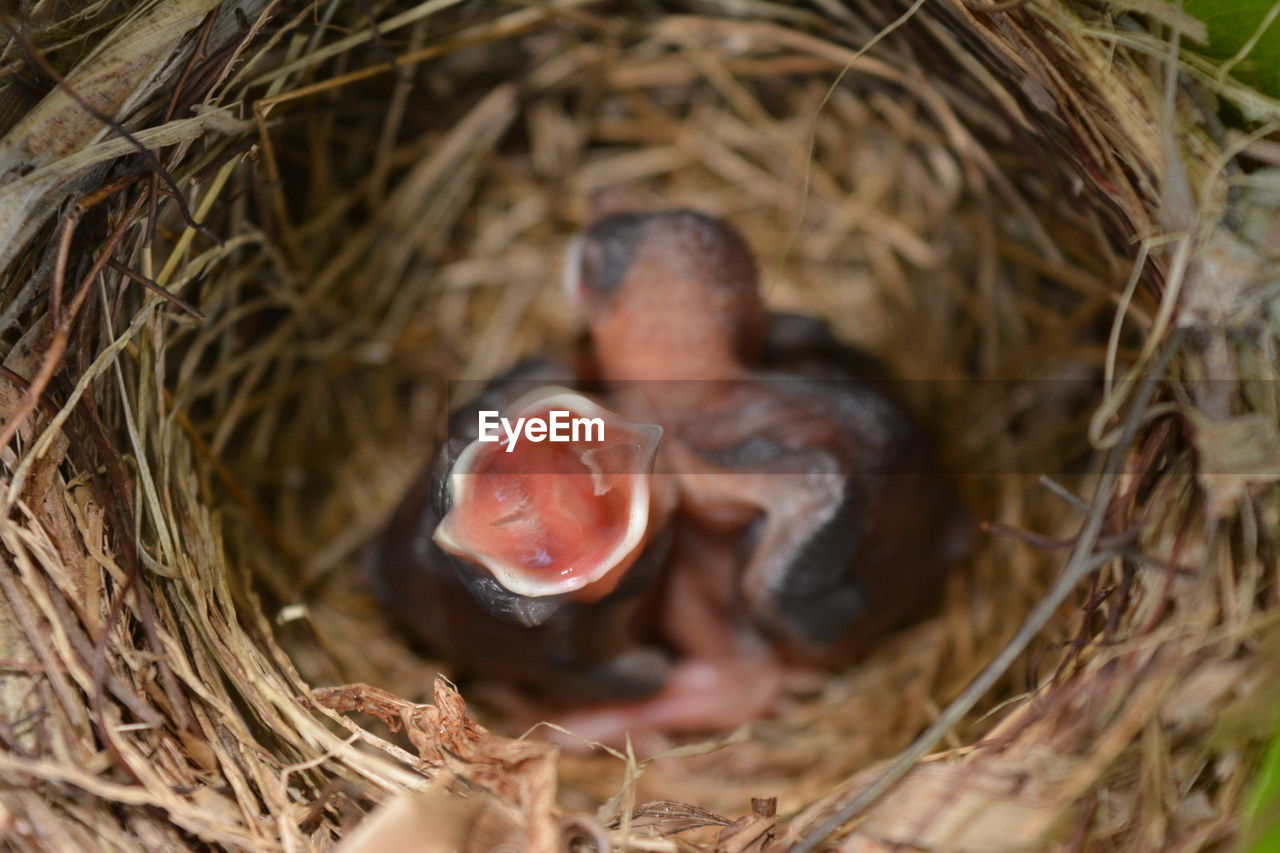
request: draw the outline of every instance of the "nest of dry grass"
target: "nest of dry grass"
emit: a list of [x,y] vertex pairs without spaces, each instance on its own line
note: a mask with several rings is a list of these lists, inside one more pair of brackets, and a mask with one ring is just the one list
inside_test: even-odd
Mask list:
[[[9,7],[0,44],[0,332],[4,355],[0,610],[0,827],[13,847],[61,849],[477,849],[779,849],[827,835],[844,850],[1190,850],[1231,844],[1273,696],[1280,473],[1276,189],[1264,180],[1271,143],[1218,125],[1213,104],[1228,96],[1269,121],[1280,109],[1187,61],[1173,78],[1175,37],[1195,37],[1198,24],[1157,3],[987,2],[653,2],[631,8],[573,0],[528,3],[171,1]],[[565,349],[576,330],[558,295],[558,255],[601,191],[653,206],[689,205],[732,218],[758,250],[771,304],[816,313],[893,364],[945,439],[944,454],[992,533],[935,613],[811,697],[718,744],[691,745],[644,765],[617,754],[571,755],[488,732],[503,721],[472,707],[390,628],[362,588],[359,559],[435,439],[449,378],[487,376],[528,351]],[[898,784],[881,796],[887,764],[923,732]]]

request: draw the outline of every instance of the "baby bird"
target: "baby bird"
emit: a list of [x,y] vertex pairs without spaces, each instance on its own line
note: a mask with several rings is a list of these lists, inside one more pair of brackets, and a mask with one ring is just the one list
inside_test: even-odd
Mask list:
[[[668,677],[665,652],[643,641],[648,635],[657,577],[668,561],[672,536],[669,519],[674,503],[673,482],[651,475],[660,428],[628,423],[566,386],[577,384],[570,370],[550,362],[530,361],[516,366],[450,415],[449,436],[401,503],[373,551],[368,573],[375,596],[408,633],[452,664],[458,674],[476,674],[517,686],[552,706],[644,697],[657,691]],[[604,441],[484,443],[478,441],[480,411],[494,411],[514,418],[556,407],[604,419]]]
[[[721,220],[685,210],[607,215],[574,239],[567,256],[564,282],[590,327],[592,364],[574,372],[544,362],[521,366],[488,390],[452,416],[450,439],[404,501],[379,545],[372,576],[380,598],[405,627],[457,667],[516,684],[568,712],[557,721],[586,738],[617,742],[628,734],[729,728],[767,713],[791,684],[859,656],[872,640],[920,610],[969,546],[973,524],[936,468],[925,434],[883,389],[885,372],[873,358],[842,345],[815,319],[765,311],[753,256],[738,232]],[[478,442],[476,423],[481,409],[515,416],[544,413],[553,405],[602,418],[606,441],[502,446]],[[601,382],[596,395],[581,391],[586,374]]]
[[644,704],[579,715],[565,724],[605,740],[624,730],[728,727],[768,711],[790,674],[845,663],[864,651],[870,641],[902,623],[939,590],[944,573],[962,557],[972,537],[972,522],[939,472],[925,435],[901,405],[879,390],[885,373],[874,360],[837,342],[818,321],[793,315],[769,315],[762,304],[754,258],[738,231],[720,220],[683,209],[657,213],[623,213],[603,218],[576,239],[567,256],[566,287],[587,316],[597,367],[614,404],[624,416],[656,422],[664,428],[662,455],[679,484],[681,528],[663,594],[663,635],[680,662],[659,694]]

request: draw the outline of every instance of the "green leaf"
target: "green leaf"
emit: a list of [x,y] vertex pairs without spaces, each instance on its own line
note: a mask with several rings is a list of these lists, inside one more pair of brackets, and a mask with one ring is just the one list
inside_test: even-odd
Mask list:
[[1209,38],[1207,48],[1194,48],[1215,59],[1229,61],[1238,54],[1258,35],[1257,41],[1231,69],[1232,76],[1273,97],[1280,97],[1280,15],[1272,14],[1279,0],[1182,0],[1183,11],[1207,24]]
[[1245,833],[1247,853],[1274,853],[1280,850],[1280,731],[1272,741],[1255,780],[1245,808]]

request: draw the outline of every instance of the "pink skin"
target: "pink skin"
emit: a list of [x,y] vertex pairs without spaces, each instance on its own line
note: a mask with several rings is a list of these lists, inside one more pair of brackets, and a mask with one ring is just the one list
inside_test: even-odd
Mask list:
[[[621,747],[629,737],[642,758],[663,751],[668,744],[661,734],[727,731],[771,713],[784,687],[785,669],[775,661],[709,660],[691,658],[676,666],[661,691],[652,698],[638,703],[598,706],[567,714],[553,721],[580,739]],[[558,742],[569,747],[582,741],[557,737]]]
[[737,536],[692,527],[683,531],[669,576],[663,620],[664,634],[672,639],[679,659],[660,693],[640,702],[605,704],[551,717],[551,721],[573,733],[573,739],[554,732],[552,738],[568,748],[581,747],[583,740],[621,747],[629,739],[642,757],[659,753],[669,746],[664,734],[728,731],[772,713],[781,697],[789,691],[813,688],[816,673],[786,664],[745,617],[733,593],[744,558]]
[[490,698],[524,729],[544,720],[572,733],[572,737],[555,728],[540,728],[539,733],[568,749],[581,750],[594,741],[622,749],[629,739],[638,756],[645,757],[661,753],[670,747],[667,735],[729,731],[773,712],[780,697],[791,691],[812,689],[819,683],[815,672],[784,663],[744,615],[732,592],[743,558],[740,543],[734,535],[690,527],[682,531],[668,577],[662,621],[664,634],[671,639],[678,659],[660,692],[642,701],[610,703],[563,712],[541,707],[508,691],[491,692]]
[[506,715],[513,731],[526,730],[544,722],[552,725],[535,728],[535,734],[574,752],[587,752],[597,743],[621,749],[629,742],[640,759],[655,756],[671,748],[669,735],[726,732],[772,713],[779,697],[791,689],[811,689],[814,683],[813,675],[789,669],[767,653],[756,659],[718,659],[688,658],[674,666],[660,692],[644,701],[609,703],[560,712],[534,703],[510,690],[492,686],[486,697]]
[[[708,239],[679,223],[652,230],[634,251],[624,280],[607,305],[579,285],[570,289],[588,313],[596,357],[604,378],[615,385],[614,404],[629,417],[663,423],[706,405],[706,385],[678,380],[732,379],[748,375],[743,363],[757,350],[765,317],[757,288],[754,262],[741,240]],[[771,713],[787,684],[789,670],[747,616],[738,593],[745,557],[737,532],[758,513],[753,506],[706,506],[685,490],[681,511],[708,524],[683,530],[664,590],[663,632],[678,659],[661,692],[646,700],[587,708],[560,717],[556,722],[585,739],[620,746],[627,737],[653,745],[659,733],[725,731]],[[668,431],[660,455],[669,471],[687,454],[671,452],[679,437]],[[651,399],[644,381],[634,386],[618,385],[633,380],[664,380],[659,399]]]

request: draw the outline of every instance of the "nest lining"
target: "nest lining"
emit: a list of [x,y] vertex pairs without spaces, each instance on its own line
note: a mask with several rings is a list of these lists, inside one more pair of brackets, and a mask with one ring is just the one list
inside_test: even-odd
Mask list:
[[[544,848],[560,843],[560,813],[585,813],[568,833],[739,850],[755,831],[787,844],[814,828],[935,717],[1016,630],[1063,564],[1059,542],[1078,534],[1080,510],[1036,482],[1048,470],[1086,497],[1098,484],[1093,448],[1116,436],[1132,398],[1102,381],[1149,365],[1172,330],[1166,309],[1182,288],[1184,338],[1170,375],[1221,378],[1222,340],[1237,376],[1272,379],[1275,321],[1259,311],[1258,253],[1214,227],[1227,205],[1218,141],[1189,91],[1166,116],[1160,56],[1093,34],[1132,29],[1086,8],[1045,2],[996,13],[947,2],[914,9],[821,3],[810,9],[655,6],[632,18],[581,2],[502,10],[370,3],[362,10],[240,4],[244,19],[216,2],[90,6],[79,19],[31,21],[31,42],[65,73],[68,85],[5,116],[5,155],[29,171],[6,263],[6,412],[20,412],[60,326],[32,293],[86,294],[68,329],[67,356],[5,457],[9,511],[1,535],[15,570],[4,577],[5,806],[19,845],[322,849],[350,834],[363,813],[407,790],[441,844],[484,808],[497,836]],[[487,376],[526,352],[566,349],[577,331],[558,294],[559,253],[600,192],[654,207],[689,205],[732,219],[759,253],[769,304],[816,313],[893,365],[932,424],[971,504],[1014,535],[992,536],[930,617],[727,747],[638,767],[608,755],[562,756],[478,734],[430,660],[409,650],[363,593],[358,558],[428,451],[453,376]],[[1108,531],[1133,547],[1087,580],[978,709],[845,842],[847,850],[897,840],[970,850],[1208,842],[1230,836],[1250,761],[1238,743],[1207,756],[1203,738],[1223,706],[1249,707],[1252,646],[1275,602],[1276,495],[1249,465],[1211,447],[1267,448],[1276,403],[1246,381],[1204,400],[1191,385],[1161,393],[1205,414],[1198,433],[1170,414],[1145,420],[1108,513]],[[129,141],[86,114],[69,90],[116,116],[160,157],[215,243],[166,202]],[[136,285],[138,275],[194,304],[204,321]],[[1208,278],[1237,287],[1228,300],[1196,299]],[[50,151],[37,114],[69,122]],[[1178,228],[1193,231],[1191,274],[1178,256]],[[750,797],[778,796],[778,818],[749,808]],[[90,192],[114,181],[125,185],[89,207]],[[1226,469],[1230,482],[1205,478],[1206,458]],[[26,67],[16,40],[4,52],[9,67]],[[322,690],[356,681],[387,690]],[[105,252],[119,264],[85,276]]]

